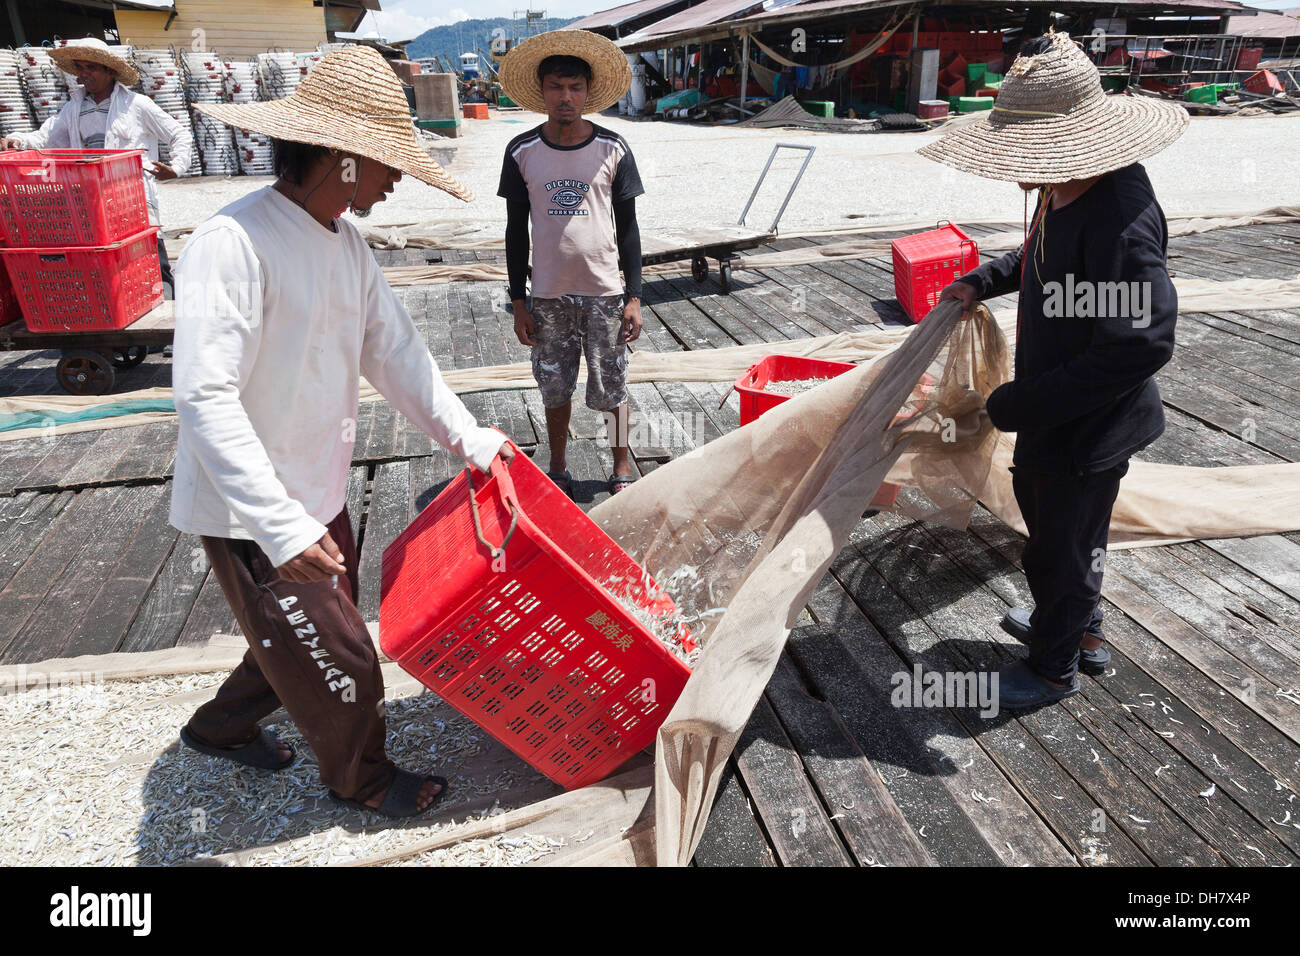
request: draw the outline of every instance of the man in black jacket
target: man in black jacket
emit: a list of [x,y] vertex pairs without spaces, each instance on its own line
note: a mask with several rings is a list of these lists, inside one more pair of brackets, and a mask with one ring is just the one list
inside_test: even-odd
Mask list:
[[1170,144],[1184,129],[1188,120],[1182,108],[1140,98],[1105,96],[1096,70],[1066,34],[1052,34],[1029,42],[1009,73],[987,124],[968,127],[920,151],[924,155],[988,177],[1019,182],[1024,190],[1040,189],[1038,205],[1024,246],[961,277],[942,293],[968,307],[976,300],[1020,290],[1014,378],[987,396],[987,415],[998,430],[1017,433],[1012,484],[1030,536],[1022,560],[1036,608],[1011,610],[1002,626],[1030,644],[1029,658],[999,671],[999,697],[1002,707],[1027,707],[1077,693],[1077,670],[1100,674],[1110,658],[1100,631],[1099,599],[1111,511],[1130,457],[1156,439],[1164,429],[1163,409],[1153,375],[1173,354],[1177,299],[1166,269],[1167,224],[1145,171],[1136,161]]

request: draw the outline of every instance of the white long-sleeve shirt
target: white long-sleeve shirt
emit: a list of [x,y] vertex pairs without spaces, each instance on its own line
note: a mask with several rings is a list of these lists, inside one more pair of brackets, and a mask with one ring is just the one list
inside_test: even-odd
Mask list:
[[441,444],[485,471],[503,442],[502,432],[480,426],[443,380],[425,342],[354,225],[338,219],[333,233],[269,185],[225,207],[193,233],[177,265],[173,392],[180,423],[169,520],[180,530],[203,535],[254,540],[277,566],[301,553],[325,534],[325,525],[343,509],[354,442],[362,373],[404,415]]
[[[171,167],[182,176],[190,168],[193,144],[191,132],[146,96],[133,92],[119,82],[113,86],[104,137],[104,149],[142,149],[146,151],[142,165],[150,223],[159,224],[157,193],[150,163],[159,159],[159,142],[167,142],[170,152]],[[11,135],[30,149],[84,148],[80,127],[81,106],[87,94],[79,83],[70,83],[70,101],[36,131]]]

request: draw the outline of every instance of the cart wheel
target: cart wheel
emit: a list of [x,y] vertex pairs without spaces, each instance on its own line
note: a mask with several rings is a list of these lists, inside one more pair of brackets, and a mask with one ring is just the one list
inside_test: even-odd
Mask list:
[[99,352],[91,350],[68,350],[63,353],[56,370],[57,379],[65,391],[75,395],[100,395],[108,393],[113,387],[115,380],[115,373],[111,360]]
[[148,353],[147,347],[139,345],[113,349],[112,365],[118,369],[128,369],[136,367],[143,362]]
[[692,260],[691,272],[692,276],[697,283],[701,283],[705,281],[708,275],[708,266],[706,257],[702,255],[697,255]]
[[719,265],[721,287],[724,294],[729,294],[731,282],[731,264],[729,260],[720,260]]

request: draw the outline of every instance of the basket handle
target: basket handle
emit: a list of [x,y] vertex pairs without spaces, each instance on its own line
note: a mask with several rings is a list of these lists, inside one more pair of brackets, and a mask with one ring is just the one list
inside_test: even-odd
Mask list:
[[968,245],[972,252],[976,265],[978,265],[978,254],[974,240],[968,239],[962,239],[959,246],[961,253],[961,264],[963,271],[963,275],[967,271],[966,262],[966,254]]
[[497,480],[501,487],[501,494],[511,512],[511,521],[500,547],[493,546],[484,538],[472,478],[472,469],[468,467],[465,470],[472,516],[476,537],[480,544],[489,549],[491,559],[496,559],[503,553],[517,527],[518,511],[514,487],[505,465],[498,457],[494,457],[490,470],[493,478]]

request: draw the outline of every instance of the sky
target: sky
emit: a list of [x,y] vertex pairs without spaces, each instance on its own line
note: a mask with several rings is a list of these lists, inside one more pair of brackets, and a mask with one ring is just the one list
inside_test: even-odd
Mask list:
[[[441,2],[437,0],[381,0],[382,11],[369,13],[357,32],[363,33],[374,30],[391,40],[411,39],[429,29],[472,18],[463,6],[455,6],[456,0]],[[607,9],[629,0],[553,0],[549,2],[514,0],[478,0],[473,6],[473,18],[513,17],[515,11],[531,7],[544,10],[551,16],[562,18],[583,16],[598,10]]]
[[[428,29],[470,19],[470,14],[462,7],[437,0],[382,0],[383,11],[370,13],[357,31],[363,33],[373,30],[391,40],[412,39]],[[628,0],[532,0],[536,7],[546,10],[549,15],[563,18],[581,16],[616,6]],[[473,18],[512,17],[515,10],[529,7],[530,3],[519,0],[479,0],[473,6]],[[1300,7],[1300,0],[1259,0],[1249,5],[1265,9],[1286,9]]]

